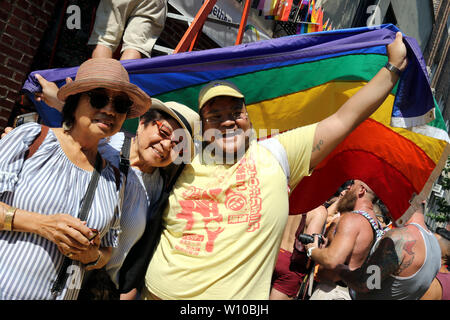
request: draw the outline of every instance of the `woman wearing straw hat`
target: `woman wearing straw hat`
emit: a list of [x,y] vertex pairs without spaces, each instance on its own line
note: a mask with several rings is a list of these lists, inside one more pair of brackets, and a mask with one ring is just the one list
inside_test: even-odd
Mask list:
[[[34,141],[46,128],[32,122],[18,127],[0,141],[0,221],[0,299],[76,299],[80,286],[67,279],[61,281],[59,276],[66,256],[70,264],[66,271],[81,281],[86,270],[100,268],[106,264],[110,258],[112,247],[117,245],[119,229],[119,212],[115,212],[118,197],[120,180],[115,169],[98,154],[97,146],[99,141],[118,132],[126,118],[138,117],[147,111],[151,104],[151,99],[145,92],[129,82],[128,74],[118,61],[111,59],[91,59],[80,66],[75,81],[65,84],[58,93],[58,98],[65,101],[63,110],[64,128],[51,128],[43,138],[39,147],[30,158],[25,157]],[[85,198],[88,194],[93,195],[92,203],[84,222],[77,218]],[[95,171],[100,173],[94,193],[85,193]],[[63,283],[59,290],[53,290],[55,283]]]
[[[149,227],[147,214],[151,214],[155,209],[162,192],[164,180],[172,176],[176,168],[173,162],[177,158],[177,164],[181,161],[190,162],[194,156],[193,131],[195,123],[199,121],[199,115],[188,107],[176,102],[164,102],[152,97],[152,108],[140,117],[136,135],[131,141],[130,150],[130,168],[128,172],[121,218],[121,233],[118,247],[113,248],[111,259],[106,265],[106,270],[117,288],[119,284],[119,272],[127,255],[143,234],[145,229]],[[117,167],[119,166],[119,152],[123,146],[125,138],[125,134],[120,132],[110,138],[101,140],[98,147],[103,157]],[[42,93],[36,93],[36,99],[44,101],[50,106],[62,112],[64,102],[59,100],[59,90],[55,83],[48,81],[38,74],[35,75],[42,88]],[[138,286],[141,279],[134,274],[135,266],[128,266],[127,270],[132,269],[132,282]],[[134,290],[128,294],[121,295],[121,299],[131,299],[135,297],[136,291]],[[92,298],[91,292],[83,292],[83,299]],[[179,156],[179,150],[183,150],[183,156]],[[66,78],[67,83],[71,83],[72,79]],[[127,282],[126,288],[130,288],[131,284]],[[136,251],[139,256],[141,251]],[[131,279],[127,274],[127,280]],[[118,293],[113,291],[113,295]]]

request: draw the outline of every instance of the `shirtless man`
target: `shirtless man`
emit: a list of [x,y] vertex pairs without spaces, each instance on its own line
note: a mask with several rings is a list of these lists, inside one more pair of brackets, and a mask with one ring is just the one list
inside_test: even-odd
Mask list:
[[362,265],[369,253],[371,248],[377,237],[382,235],[382,231],[377,223],[376,215],[373,210],[373,203],[377,198],[375,194],[366,183],[359,180],[354,180],[354,182],[339,202],[338,211],[342,213],[339,219],[333,239],[326,248],[319,248],[317,236],[315,242],[306,246],[309,257],[320,265],[320,271],[318,275],[320,281],[310,300],[349,300],[351,299],[346,285],[338,280],[332,271],[338,264],[347,264],[352,270]]

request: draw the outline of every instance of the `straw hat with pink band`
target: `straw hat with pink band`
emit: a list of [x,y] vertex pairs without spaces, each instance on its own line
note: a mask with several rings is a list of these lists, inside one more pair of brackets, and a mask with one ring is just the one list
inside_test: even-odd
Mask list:
[[128,73],[118,60],[107,58],[92,58],[80,65],[74,81],[66,84],[59,89],[57,96],[59,100],[64,101],[71,95],[89,91],[96,88],[103,88],[120,91],[126,93],[133,102],[127,115],[127,118],[135,118],[140,116],[146,112],[151,106],[151,98],[141,89],[130,82]]

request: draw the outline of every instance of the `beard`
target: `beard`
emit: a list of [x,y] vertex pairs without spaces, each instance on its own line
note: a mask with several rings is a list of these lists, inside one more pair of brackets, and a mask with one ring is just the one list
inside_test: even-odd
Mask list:
[[356,203],[357,197],[355,193],[348,190],[344,195],[339,201],[337,208],[337,211],[341,213],[346,212],[353,211]]

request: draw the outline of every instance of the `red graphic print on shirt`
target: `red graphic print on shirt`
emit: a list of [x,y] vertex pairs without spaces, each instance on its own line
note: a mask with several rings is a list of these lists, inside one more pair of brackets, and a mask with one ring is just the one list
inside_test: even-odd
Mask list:
[[[179,244],[176,249],[191,255],[199,255],[202,245],[206,239],[206,243],[205,248],[206,252],[213,252],[215,242],[219,236],[225,229],[228,224],[238,224],[245,223],[248,225],[247,232],[252,232],[256,231],[260,228],[261,210],[260,185],[257,175],[255,163],[252,159],[242,159],[237,169],[235,176],[236,182],[231,184],[229,188],[225,191],[225,197],[221,188],[205,189],[190,187],[181,195],[185,199],[179,201],[182,210],[175,216],[179,219],[185,219],[187,222],[185,226],[183,236]],[[197,234],[198,231],[194,228],[194,224],[199,222],[198,217],[196,221],[196,214],[200,214],[206,236]],[[225,212],[219,212],[219,207]]]
[[185,230],[191,230],[193,226],[194,220],[193,213],[200,213],[203,217],[204,227],[207,233],[206,252],[212,252],[214,247],[214,242],[219,234],[225,229],[219,226],[224,218],[218,212],[217,203],[210,200],[181,200],[180,204],[182,208],[182,213],[177,214],[177,218],[186,219],[188,222],[186,226]]

